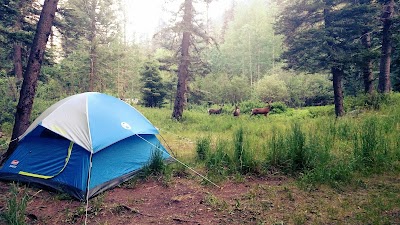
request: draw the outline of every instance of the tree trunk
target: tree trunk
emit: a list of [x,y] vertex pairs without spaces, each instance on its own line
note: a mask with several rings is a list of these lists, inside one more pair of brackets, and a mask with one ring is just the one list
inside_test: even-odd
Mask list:
[[20,43],[15,43],[13,48],[14,48],[13,58],[14,68],[14,74],[17,80],[22,80],[23,78],[22,60],[22,47]]
[[[372,61],[370,57],[366,57],[364,61],[362,67],[363,72],[364,88],[365,93],[372,94],[374,90],[373,83],[374,79],[372,71]],[[368,52],[369,51],[371,47],[371,37],[369,32],[367,32],[362,38],[362,43]]]
[[333,83],[334,95],[334,99],[335,111],[336,117],[340,117],[344,115],[343,98],[342,82],[343,72],[342,70],[336,67],[332,67],[331,70],[333,77]]
[[[22,46],[20,42],[18,41],[17,40],[14,44],[13,48],[14,48],[13,58],[14,68],[14,74],[17,80],[21,80],[23,79],[23,75],[22,56]],[[22,30],[22,26],[21,21],[24,15],[22,15],[22,13],[20,13],[15,22],[14,26],[14,30],[16,31],[20,31]],[[18,5],[20,12],[22,12],[23,5],[23,1],[19,1]]]
[[[332,66],[331,69],[333,83],[334,95],[334,99],[335,111],[336,117],[340,117],[344,115],[343,96],[342,80],[343,76],[343,70],[335,66]],[[327,6],[324,10],[324,16],[325,28],[329,30],[331,28],[332,24],[332,19],[330,15],[331,11],[331,6],[327,5]],[[336,47],[335,43],[331,41],[328,41],[328,45],[332,48],[332,51],[335,51],[335,47]],[[330,63],[334,65],[337,63],[335,58],[334,57]]]
[[380,64],[380,69],[378,89],[380,93],[389,93],[391,90],[390,72],[391,58],[392,49],[391,42],[391,31],[392,19],[394,11],[394,0],[390,0],[390,2],[386,5],[383,13],[381,18],[383,22],[382,41],[382,46]]
[[95,71],[96,65],[96,51],[95,46],[91,46],[90,55],[90,65],[89,82],[89,91],[92,92],[94,91],[95,87],[95,79],[96,75]]
[[37,23],[37,28],[33,42],[26,70],[24,74],[24,78],[20,92],[20,96],[15,115],[15,120],[11,140],[12,140],[6,153],[2,157],[1,163],[11,155],[17,145],[17,138],[25,132],[29,125],[29,121],[32,109],[37,86],[37,82],[40,71],[46,45],[54,19],[56,10],[57,8],[58,0],[45,0],[38,24]]
[[95,87],[95,82],[96,72],[95,74],[96,68],[96,62],[97,64],[96,57],[97,53],[96,49],[95,38],[95,31],[92,31],[91,37],[89,41],[91,42],[90,45],[90,51],[89,55],[90,59],[90,64],[89,83],[89,90],[90,92],[94,91]]
[[192,15],[193,11],[192,0],[185,0],[184,7],[184,18],[183,16],[184,29],[181,47],[181,60],[178,71],[178,79],[176,96],[174,106],[172,117],[178,120],[182,119],[183,113],[183,109],[186,102],[186,98],[187,86],[189,75],[189,66],[190,62],[189,57],[189,51],[192,21]]
[[97,34],[96,19],[96,10],[98,3],[98,1],[91,1],[90,6],[91,11],[89,12],[91,25],[90,28],[90,32],[88,40],[89,40],[90,48],[89,56],[90,60],[90,64],[89,83],[89,91],[91,92],[95,90],[95,86],[97,59],[97,47],[96,38]]

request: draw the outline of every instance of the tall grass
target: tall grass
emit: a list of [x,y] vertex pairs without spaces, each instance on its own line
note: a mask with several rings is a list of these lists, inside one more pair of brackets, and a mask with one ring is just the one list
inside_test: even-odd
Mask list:
[[400,171],[400,161],[400,94],[392,97],[373,96],[369,98],[364,96],[359,99],[350,99],[346,103],[347,110],[359,110],[356,115],[350,114],[336,120],[333,106],[317,107],[309,107],[301,109],[289,109],[283,114],[272,114],[267,117],[251,117],[243,112],[238,119],[229,114],[225,114],[209,116],[205,111],[187,110],[184,115],[184,120],[180,122],[171,122],[169,116],[161,116],[165,113],[161,110],[159,115],[154,111],[149,111],[150,121],[154,118],[167,121],[156,126],[167,129],[178,134],[178,138],[171,135],[166,138],[176,140],[176,145],[171,146],[184,161],[189,159],[201,161],[197,166],[205,166],[210,176],[221,177],[236,174],[263,174],[271,171],[279,171],[297,178],[303,183],[316,185],[324,183],[335,186],[345,184],[354,180],[354,176],[361,176],[388,171]]
[[[383,124],[375,117],[370,117],[365,120],[362,125],[360,130],[354,136],[354,149],[355,165],[357,170],[365,172],[380,172],[385,170],[392,163],[392,159],[389,148],[389,144],[390,140],[386,135],[383,129]],[[383,123],[385,122],[383,119]]]
[[271,137],[269,141],[269,150],[270,150],[267,156],[266,162],[269,170],[270,169],[275,170],[275,169],[283,171],[288,167],[289,163],[287,150],[285,146],[286,140],[285,142],[286,137],[278,131],[277,132],[275,128],[272,133]]
[[19,188],[17,184],[13,183],[12,184],[10,188],[10,196],[7,201],[7,205],[5,211],[1,212],[0,215],[0,221],[3,220],[6,224],[13,225],[22,225],[26,224],[25,220],[26,216],[25,216],[27,204],[29,200],[29,198],[25,191],[20,195],[18,190]]
[[236,166],[236,170],[241,174],[249,174],[251,173],[256,174],[260,172],[259,169],[259,164],[256,159],[254,152],[251,147],[250,142],[249,144],[245,138],[245,135],[244,130],[241,126],[234,134],[233,142],[234,148],[234,156],[233,160]]
[[205,161],[209,155],[211,151],[211,141],[210,137],[205,137],[198,139],[196,142],[196,148],[197,156],[200,161]]
[[295,175],[303,172],[311,166],[311,156],[309,150],[306,145],[306,135],[303,131],[299,123],[295,122],[291,126],[287,131],[281,133],[273,132],[271,137],[269,146],[270,150],[269,154],[267,154],[267,160],[266,164],[269,166],[290,174]]
[[228,152],[227,151],[229,145],[228,141],[220,140],[219,140],[216,145],[215,150],[211,152],[206,162],[206,165],[210,172],[209,174],[211,175],[213,179],[219,180],[223,180],[233,172],[235,168],[232,167],[232,159]]
[[153,149],[152,152],[151,156],[148,162],[143,168],[141,171],[141,174],[140,174],[142,178],[151,176],[152,175],[157,176],[164,175],[166,171],[166,165],[164,160],[162,151],[161,151],[157,149]]

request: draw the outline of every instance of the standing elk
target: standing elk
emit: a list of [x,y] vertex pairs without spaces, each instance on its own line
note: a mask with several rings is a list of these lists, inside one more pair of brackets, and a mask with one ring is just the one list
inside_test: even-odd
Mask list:
[[233,115],[234,117],[238,117],[240,114],[240,110],[238,106],[236,104],[235,106],[235,110],[233,111]]
[[221,114],[223,105],[218,109],[210,109],[212,108],[208,109],[208,111],[209,115],[216,114]]
[[261,114],[265,115],[267,118],[268,113],[271,111],[272,107],[270,103],[272,102],[268,102],[268,106],[267,106],[263,108],[256,108],[252,109],[250,117],[251,116]]

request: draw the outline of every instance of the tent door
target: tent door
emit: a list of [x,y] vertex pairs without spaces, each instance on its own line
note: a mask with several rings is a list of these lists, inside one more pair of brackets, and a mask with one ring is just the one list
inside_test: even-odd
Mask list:
[[44,179],[49,179],[54,177],[58,175],[64,170],[68,163],[70,158],[74,142],[70,142],[70,145],[69,145],[67,157],[66,157],[64,166],[62,167],[60,171],[53,175],[44,175],[38,174],[22,171],[19,172],[20,175],[23,175],[33,177]]

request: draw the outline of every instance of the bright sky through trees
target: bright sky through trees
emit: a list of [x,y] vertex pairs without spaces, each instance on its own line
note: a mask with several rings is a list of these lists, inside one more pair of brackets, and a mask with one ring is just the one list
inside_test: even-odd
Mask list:
[[[125,8],[128,19],[127,24],[127,33],[130,38],[134,36],[136,40],[150,39],[154,33],[156,29],[162,21],[167,22],[170,15],[171,10],[175,12],[177,11],[182,1],[158,0],[124,0]],[[209,9],[209,17],[214,19],[219,17],[223,15],[224,11],[231,5],[233,0],[216,0],[210,4]],[[198,11],[203,10],[205,14],[205,8],[203,9],[198,9]],[[237,2],[241,0],[236,0]]]

